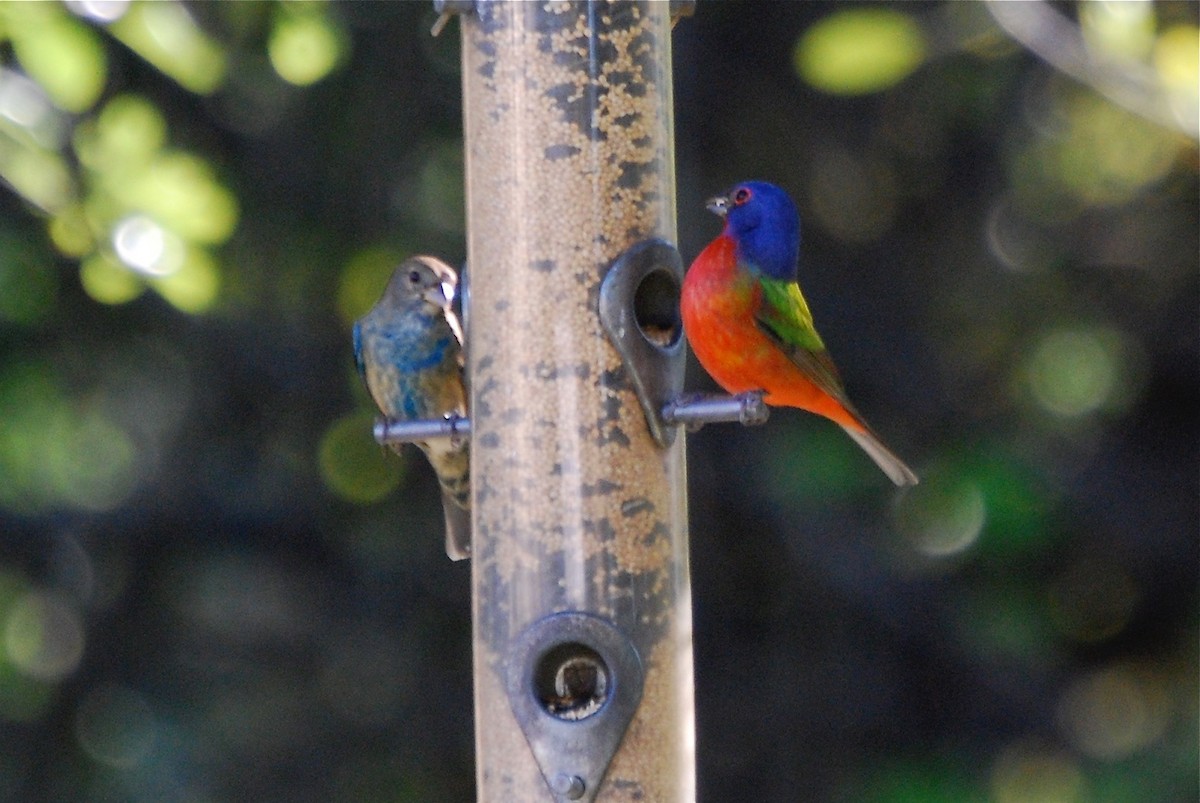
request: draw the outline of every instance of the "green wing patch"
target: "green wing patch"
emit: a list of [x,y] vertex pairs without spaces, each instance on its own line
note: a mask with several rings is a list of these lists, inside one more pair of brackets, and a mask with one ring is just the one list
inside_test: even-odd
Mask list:
[[763,303],[756,317],[756,324],[820,389],[837,400],[856,418],[861,418],[850,404],[835,366],[813,324],[811,313],[796,282],[762,280]]
[[775,337],[791,347],[800,347],[813,351],[824,351],[825,347],[815,328],[811,313],[798,285],[792,281],[777,281],[762,278],[761,282],[763,303],[758,315],[759,322],[769,327]]

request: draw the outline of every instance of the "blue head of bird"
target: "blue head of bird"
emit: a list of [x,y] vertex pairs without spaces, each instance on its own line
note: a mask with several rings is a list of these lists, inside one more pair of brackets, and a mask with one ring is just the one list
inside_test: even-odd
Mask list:
[[800,241],[800,224],[798,212],[792,200],[784,190],[768,182],[748,181],[737,185],[724,195],[708,200],[707,208],[725,219],[724,234],[732,238],[737,245],[737,259],[748,269],[764,277],[777,280],[796,280]]

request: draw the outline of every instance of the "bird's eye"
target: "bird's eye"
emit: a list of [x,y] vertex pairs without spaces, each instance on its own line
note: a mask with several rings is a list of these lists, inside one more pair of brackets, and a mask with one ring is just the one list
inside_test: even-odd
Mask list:
[[743,187],[734,192],[733,201],[737,206],[745,203],[752,197],[752,192],[747,188]]
[[418,284],[420,281],[420,273],[415,270],[410,272],[408,276],[409,280],[413,284]]

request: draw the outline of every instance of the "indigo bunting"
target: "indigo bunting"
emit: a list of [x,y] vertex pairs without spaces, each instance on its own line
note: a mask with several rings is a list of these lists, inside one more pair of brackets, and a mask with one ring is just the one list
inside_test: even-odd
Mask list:
[[751,181],[738,184],[727,195],[710,199],[707,208],[725,219],[722,233],[703,250],[687,271],[681,293],[681,311],[685,332],[699,362],[718,384],[732,394],[761,390],[768,405],[798,407],[823,416],[839,424],[899,487],[918,483],[916,474],[885,446],[850,403],[838,373],[815,326],[797,280],[800,238],[800,217],[791,199],[780,187],[764,182]]
[[[393,420],[436,419],[467,415],[463,371],[462,332],[450,305],[458,282],[454,269],[432,256],[414,256],[404,261],[394,271],[379,301],[353,328],[355,359],[369,392],[382,414]],[[446,553],[456,561],[470,556],[469,446],[455,439],[435,439],[417,444],[433,466],[441,487],[446,529]]]

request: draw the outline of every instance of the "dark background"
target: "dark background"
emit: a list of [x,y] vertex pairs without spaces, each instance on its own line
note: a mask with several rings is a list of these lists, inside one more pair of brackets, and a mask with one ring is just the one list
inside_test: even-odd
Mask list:
[[[708,801],[1184,801],[1197,799],[1198,215],[1194,105],[1197,5],[1190,3],[1055,5],[1094,48],[1160,92],[1182,79],[1180,125],[1138,117],[1096,91],[1107,72],[1074,81],[1006,37],[980,3],[707,2],[674,30],[679,241],[686,261],[719,231],[702,200],[741,178],[768,178],[793,192],[804,219],[802,286],[856,405],[923,479],[903,495],[828,421],[780,410],[764,428],[711,426],[688,438],[700,798]],[[418,250],[464,258],[458,23],[433,40],[428,2],[188,4],[190,15],[155,21],[140,3],[109,24],[87,5],[7,4],[0,12],[0,346],[0,799],[16,801],[416,801],[473,799],[469,567],[444,559],[434,481],[418,452],[386,456],[368,438],[373,412],[352,368],[348,325],[376,298],[393,261]],[[897,31],[917,31],[917,62],[883,67],[877,90],[852,93],[796,68],[822,27],[834,42],[898,52]],[[118,232],[139,231],[158,261],[122,253]],[[138,31],[158,25],[182,35],[160,53]],[[693,363],[688,384],[713,387]]]

